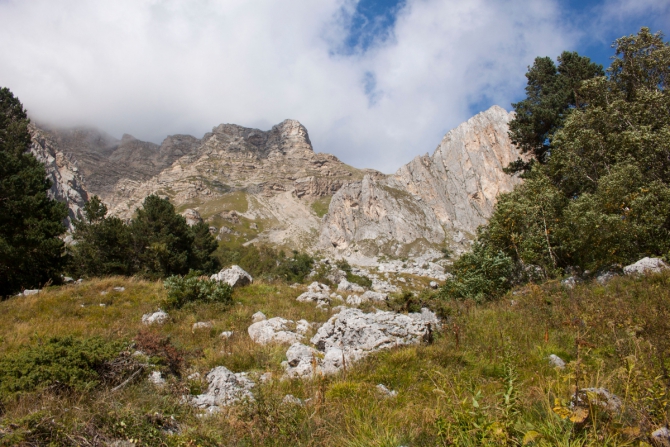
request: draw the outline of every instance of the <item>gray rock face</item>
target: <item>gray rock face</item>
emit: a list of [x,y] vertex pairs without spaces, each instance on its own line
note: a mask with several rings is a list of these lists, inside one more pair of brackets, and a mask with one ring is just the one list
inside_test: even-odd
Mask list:
[[297,297],[296,301],[303,302],[313,302],[317,304],[317,307],[328,307],[331,303],[331,298],[329,294],[330,289],[327,285],[318,283],[319,282],[313,282],[308,286],[308,290],[304,293]]
[[221,406],[227,406],[245,399],[253,400],[251,389],[255,386],[254,382],[247,377],[246,373],[234,373],[222,366],[218,366],[209,372],[206,377],[208,384],[208,388],[206,392],[192,398],[191,403],[195,406],[199,408],[205,409],[209,412],[217,412]]
[[45,166],[47,177],[52,184],[48,194],[51,198],[68,205],[68,216],[66,220],[66,226],[73,231],[72,220],[82,217],[82,209],[89,197],[84,185],[84,180],[74,157],[65,154],[58,145],[46,132],[31,124],[29,128],[32,140],[30,151]]
[[224,282],[228,284],[232,287],[244,286],[249,284],[253,282],[253,278],[245,271],[241,267],[234,265],[227,269],[223,269],[218,273],[211,276],[211,279],[220,282]]
[[635,263],[627,266],[623,268],[625,275],[641,275],[651,273],[657,273],[668,268],[668,266],[662,259],[646,257],[641,259]]
[[337,290],[343,292],[356,292],[361,293],[365,291],[365,289],[357,284],[353,283],[350,282],[345,279],[342,279],[338,285]]
[[486,223],[492,212],[498,194],[510,191],[520,180],[504,173],[503,168],[522,155],[512,144],[508,135],[508,123],[514,116],[498,106],[494,106],[447,133],[433,155],[417,157],[391,176],[367,174],[360,182],[347,183],[333,196],[328,213],[324,218],[319,243],[322,248],[344,251],[355,248],[371,254],[386,253],[397,255],[420,251],[420,245],[442,244],[448,235],[463,232],[473,235],[479,225]]

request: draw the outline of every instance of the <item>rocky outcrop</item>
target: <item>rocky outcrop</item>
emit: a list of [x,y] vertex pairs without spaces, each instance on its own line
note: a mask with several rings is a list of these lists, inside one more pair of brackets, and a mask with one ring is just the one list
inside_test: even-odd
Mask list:
[[212,413],[218,412],[221,407],[230,405],[245,400],[254,400],[251,391],[255,385],[253,381],[247,377],[247,373],[233,373],[223,366],[218,366],[209,372],[206,377],[208,384],[208,388],[205,393],[195,396],[191,400],[192,405]]
[[659,258],[654,258],[646,257],[641,259],[635,263],[624,267],[624,274],[629,275],[641,275],[651,273],[658,273],[668,268],[668,266],[663,260]]
[[88,199],[88,194],[84,186],[84,180],[79,170],[76,160],[71,156],[63,152],[47,133],[31,124],[29,128],[32,140],[31,153],[45,166],[47,178],[51,181],[52,185],[48,193],[51,198],[68,205],[68,216],[65,223],[69,230],[73,229],[72,223],[74,219],[81,218],[83,207]]
[[253,282],[253,278],[243,269],[236,265],[234,265],[229,268],[223,269],[219,272],[211,276],[210,279],[219,282],[224,282],[233,287],[239,287],[247,285]]
[[443,244],[447,238],[450,243],[464,241],[464,235],[474,236],[478,226],[485,223],[492,213],[498,194],[510,191],[520,180],[503,172],[503,168],[522,155],[512,144],[508,135],[508,123],[514,116],[498,106],[494,106],[447,133],[433,155],[418,156],[391,176],[385,177],[366,175],[362,181],[345,184],[332,198],[328,214],[324,218],[319,241],[320,247],[348,253],[355,249],[370,254],[382,253],[398,255],[421,253],[429,246]]

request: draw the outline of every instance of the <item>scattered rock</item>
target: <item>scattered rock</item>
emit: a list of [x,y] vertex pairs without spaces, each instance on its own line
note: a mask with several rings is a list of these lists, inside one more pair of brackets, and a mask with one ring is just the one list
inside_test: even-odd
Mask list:
[[604,285],[617,275],[613,272],[604,272],[597,276],[596,280],[599,284]]
[[221,406],[227,406],[245,399],[253,400],[253,396],[250,391],[255,385],[253,381],[248,378],[246,373],[233,373],[223,366],[218,366],[209,372],[206,377],[208,384],[208,388],[207,392],[192,398],[191,402],[196,408],[206,409],[209,413],[217,412]]
[[193,324],[192,328],[192,332],[194,332],[198,330],[202,330],[211,329],[214,325],[210,322],[197,322]]
[[331,301],[330,294],[329,296],[330,289],[327,285],[321,284],[317,282],[314,282],[308,286],[308,291],[298,296],[296,300],[300,302],[312,302],[316,303],[318,307],[326,307],[330,305]]
[[194,373],[193,373],[188,376],[187,375],[187,380],[194,381],[196,381],[200,379],[201,377],[200,373],[196,372]]
[[261,312],[259,311],[252,315],[252,321],[255,323],[261,321],[267,320],[267,317]]
[[433,289],[437,289],[438,287],[438,283],[435,281],[431,281],[429,284],[429,286]]
[[313,348],[300,343],[295,343],[290,346],[286,353],[287,358],[286,367],[286,375],[290,378],[310,378],[314,373],[314,365],[317,364],[319,357],[319,353]]
[[337,289],[338,291],[351,292],[356,292],[361,293],[365,291],[365,289],[357,284],[352,283],[346,280],[347,279],[342,279],[338,285]]
[[377,391],[385,397],[392,398],[392,397],[396,397],[398,393],[394,390],[389,390],[386,386],[382,384],[378,384],[376,387]]
[[113,290],[117,292],[123,292],[125,291],[125,287],[114,287]]
[[373,279],[372,289],[377,292],[390,293],[397,293],[400,289],[386,281],[375,279]]
[[157,312],[145,314],[142,317],[142,321],[145,325],[162,324],[166,323],[169,319],[169,315],[164,311],[159,309]]
[[286,405],[297,405],[302,406],[304,402],[300,399],[290,394],[288,394],[283,398],[282,403]]
[[561,281],[562,286],[563,286],[569,289],[573,289],[575,286],[577,282],[576,278],[572,276],[569,277]]
[[663,270],[668,268],[668,266],[662,259],[656,258],[645,257],[633,264],[626,266],[623,270],[625,275],[641,275],[651,273],[657,273]]
[[250,225],[250,229],[257,230],[258,230],[258,227],[256,223],[251,223]]
[[291,330],[295,327],[295,322],[279,317],[269,319],[257,322],[252,324],[248,329],[249,335],[254,342],[261,345],[265,345],[271,343],[297,343],[303,336]]
[[274,375],[270,372],[265,372],[267,373],[263,373],[259,378],[259,381],[262,383],[266,383],[272,380],[273,376]]
[[427,309],[422,309],[422,313],[411,313],[406,315],[393,312],[379,311],[372,313],[365,313],[359,310],[350,308],[332,316],[317,332],[311,341],[319,350],[327,354],[330,349],[337,348],[342,350],[347,361],[354,361],[364,357],[370,353],[397,346],[413,344],[431,340],[433,330],[439,328],[439,322],[435,314]]
[[218,336],[222,339],[228,339],[233,336],[234,332],[232,331],[224,331]]
[[357,306],[362,304],[368,301],[367,299],[363,299],[361,296],[357,295],[349,295],[346,299],[346,303],[352,306]]
[[211,279],[220,282],[224,282],[228,284],[232,287],[244,286],[249,284],[253,282],[253,278],[245,271],[241,267],[234,265],[227,269],[223,269],[218,273],[211,276]]
[[101,291],[100,294],[102,296],[104,296],[108,294],[110,292],[106,291]]
[[165,385],[165,380],[162,376],[162,374],[158,371],[154,371],[149,375],[148,379],[151,383],[159,387],[161,387]]
[[597,406],[610,412],[617,412],[621,407],[622,403],[620,398],[603,388],[586,388],[580,390],[576,397],[573,397],[571,404],[577,406],[585,407],[592,406]]
[[379,302],[384,302],[388,300],[388,294],[379,292],[370,291],[366,291],[361,297],[361,299],[365,302],[366,301]]
[[186,220],[187,225],[192,226],[193,226],[203,221],[198,211],[191,209],[186,209],[182,214],[182,215]]
[[651,438],[656,447],[670,447],[670,429],[667,427],[662,427],[651,433]]
[[40,291],[40,289],[27,289],[23,291],[23,296],[28,296],[38,294]]
[[304,335],[311,329],[312,325],[312,324],[307,321],[308,320],[300,319],[296,324],[295,332],[300,335]]
[[67,284],[69,283],[73,283],[74,281],[75,280],[71,277],[65,276],[63,278],[63,282]]
[[560,369],[564,369],[566,365],[565,360],[564,362],[561,358],[554,354],[550,354],[548,358],[551,365]]

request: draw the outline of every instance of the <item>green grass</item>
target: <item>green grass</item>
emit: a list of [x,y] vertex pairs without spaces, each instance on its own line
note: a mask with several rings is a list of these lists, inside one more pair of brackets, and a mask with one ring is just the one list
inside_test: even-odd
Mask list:
[[[139,445],[262,445],[357,446],[524,445],[553,446],[639,446],[649,442],[649,433],[666,422],[669,395],[664,372],[670,365],[670,273],[640,278],[616,278],[606,285],[584,284],[568,291],[555,282],[521,289],[493,303],[454,302],[443,304],[450,317],[432,344],[399,348],[372,355],[338,375],[307,380],[275,380],[256,386],[254,402],[226,408],[217,416],[202,418],[189,406],[180,404],[181,395],[204,388],[206,384],[184,379],[194,371],[203,374],[216,365],[257,374],[268,372],[280,379],[286,346],[254,346],[246,332],[253,313],[323,322],[330,314],[294,300],[302,291],[280,283],[257,283],[234,291],[233,304],[199,303],[170,311],[170,323],[150,330],[166,339],[183,354],[181,375],[168,375],[168,385],[157,390],[143,378],[116,392],[103,385],[87,391],[44,389],[4,401],[0,409],[0,445],[95,445],[92,441],[133,440]],[[53,287],[36,296],[10,299],[0,303],[0,356],[10,355],[47,337],[67,336],[131,342],[143,328],[141,314],[158,309],[166,295],[161,284],[124,278],[106,278],[74,286]],[[621,398],[624,410],[614,414],[591,407],[588,418],[579,423],[562,419],[557,412],[567,408],[576,386],[604,387]],[[545,358],[553,352],[569,363],[565,371],[552,368]],[[304,406],[281,404],[286,393],[310,401]],[[399,393],[395,398],[383,398],[375,388],[380,383]],[[191,332],[196,321],[212,321],[212,330]],[[223,329],[236,331],[227,342],[217,336]],[[113,286],[125,286],[125,292],[112,292]],[[179,427],[176,435],[167,432],[172,425]]]
[[311,205],[312,209],[319,218],[322,218],[328,212],[330,203],[333,196],[327,196],[320,198],[316,199]]

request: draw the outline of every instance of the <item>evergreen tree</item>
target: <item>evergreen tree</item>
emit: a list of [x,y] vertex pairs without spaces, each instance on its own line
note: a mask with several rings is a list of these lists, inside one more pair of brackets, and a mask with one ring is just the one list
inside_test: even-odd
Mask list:
[[187,274],[190,268],[197,267],[193,261],[193,246],[195,238],[184,217],[176,213],[175,209],[168,199],[163,199],[155,195],[150,195],[143,201],[143,207],[137,210],[137,214],[131,223],[131,231],[133,236],[135,256],[141,273],[150,277],[162,277]]
[[218,243],[211,233],[207,224],[203,222],[200,222],[190,228],[194,238],[191,259],[191,268],[194,270],[200,270],[206,273],[214,273],[219,270],[220,266],[219,260],[211,255],[218,247]]
[[15,293],[24,288],[40,287],[50,280],[57,280],[64,264],[63,250],[65,244],[57,237],[65,232],[63,221],[67,216],[67,209],[65,205],[49,198],[47,192],[51,186],[46,177],[45,169],[29,151],[31,139],[28,129],[29,121],[21,103],[7,88],[0,88],[0,297]]
[[74,221],[75,230],[73,236],[76,243],[72,248],[72,268],[77,275],[88,276],[123,275],[130,275],[134,273],[136,268],[134,260],[133,243],[130,227],[119,218],[107,216],[107,208],[98,197],[94,196],[84,207],[83,219]]

